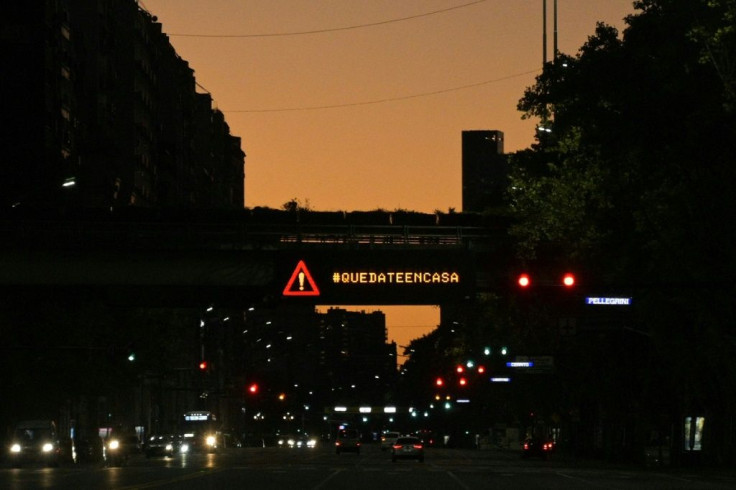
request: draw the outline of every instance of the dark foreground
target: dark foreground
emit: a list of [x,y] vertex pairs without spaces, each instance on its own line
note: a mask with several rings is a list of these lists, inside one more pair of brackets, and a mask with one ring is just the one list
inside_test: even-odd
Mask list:
[[135,455],[122,467],[107,468],[101,465],[71,465],[54,468],[33,465],[19,469],[3,466],[0,470],[0,489],[179,489],[247,488],[254,489],[332,489],[369,490],[399,488],[436,490],[469,489],[587,489],[594,488],[632,490],[643,489],[736,489],[736,472],[698,468],[686,470],[607,465],[590,462],[571,461],[556,453],[549,460],[523,459],[515,451],[488,451],[429,448],[423,463],[412,460],[392,462],[390,454],[373,445],[366,445],[360,454],[336,454],[330,446],[311,449],[248,448],[229,449],[217,454],[194,454],[183,457],[146,459],[143,455]]

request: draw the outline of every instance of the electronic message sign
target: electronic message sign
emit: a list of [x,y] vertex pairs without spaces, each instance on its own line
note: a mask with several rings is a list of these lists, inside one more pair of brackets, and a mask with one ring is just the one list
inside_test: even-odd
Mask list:
[[287,298],[304,298],[321,303],[340,304],[435,304],[464,297],[475,289],[475,276],[466,255],[447,252],[441,254],[398,251],[382,252],[316,253],[297,255],[285,255],[280,261],[280,275],[283,279],[282,297]]

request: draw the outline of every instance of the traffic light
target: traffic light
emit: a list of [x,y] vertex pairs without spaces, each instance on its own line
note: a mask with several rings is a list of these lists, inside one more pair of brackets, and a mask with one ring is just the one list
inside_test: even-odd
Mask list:
[[444,385],[444,381],[443,378],[439,377],[435,379],[435,385],[439,387]]
[[571,273],[567,272],[569,273],[564,274],[564,275],[562,279],[562,283],[565,287],[570,288],[575,285],[575,276]]
[[[567,272],[561,277],[560,282],[553,281],[549,276],[539,275],[543,276],[535,281],[534,289],[537,289],[537,286],[545,287],[558,286],[562,285],[567,288],[573,287],[576,283],[576,278],[574,273],[570,272]],[[529,273],[523,273],[518,275],[516,282],[518,287],[523,290],[532,288],[532,279]]]
[[480,364],[477,368],[477,372],[480,374],[486,373],[485,372],[485,367],[481,365]]
[[199,364],[199,370],[202,371],[206,371],[208,367],[208,362],[204,360],[202,360]]
[[257,383],[253,383],[248,386],[248,391],[249,393],[254,395],[258,393],[259,389],[259,387]]
[[458,382],[460,386],[466,386],[467,384],[467,379],[464,377],[460,377],[458,381]]
[[523,273],[518,276],[517,280],[517,284],[522,288],[526,288],[530,286],[531,284],[531,279],[529,275],[525,273]]

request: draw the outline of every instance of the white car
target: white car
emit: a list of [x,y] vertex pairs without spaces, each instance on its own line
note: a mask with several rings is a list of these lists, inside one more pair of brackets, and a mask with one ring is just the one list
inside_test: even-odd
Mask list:
[[381,450],[384,451],[391,449],[401,435],[399,432],[385,432],[381,437]]

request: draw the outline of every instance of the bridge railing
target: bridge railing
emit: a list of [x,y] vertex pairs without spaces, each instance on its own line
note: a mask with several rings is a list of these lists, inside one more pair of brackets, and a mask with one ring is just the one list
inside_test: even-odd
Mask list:
[[0,221],[0,231],[4,238],[2,246],[77,247],[109,246],[127,248],[162,248],[166,249],[189,248],[227,249],[276,248],[304,246],[416,247],[431,248],[466,247],[473,243],[478,244],[498,237],[498,231],[480,227],[448,226],[372,225],[348,225],[237,223],[127,222],[68,222],[50,221],[6,222]]

